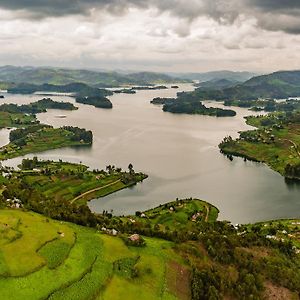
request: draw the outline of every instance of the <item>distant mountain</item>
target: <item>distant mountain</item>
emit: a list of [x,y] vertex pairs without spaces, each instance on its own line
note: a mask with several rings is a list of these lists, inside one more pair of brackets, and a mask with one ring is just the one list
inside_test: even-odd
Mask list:
[[226,100],[254,100],[260,98],[282,98],[295,97],[300,96],[300,70],[296,71],[281,71],[266,75],[254,77],[247,81],[241,84],[239,84],[233,87],[221,89],[214,89],[216,90],[198,88],[195,92],[200,100],[203,99]]
[[78,70],[57,68],[45,67],[26,67],[4,66],[0,68],[0,81],[4,82],[25,83],[41,85],[45,83],[59,85],[63,85],[78,82],[99,87],[115,87],[125,85],[149,85],[165,83],[183,82],[184,80],[175,78],[171,76],[159,73],[145,72],[129,74],[120,74],[116,72],[105,72],[86,70]]
[[203,89],[213,89],[211,90],[218,89],[222,89],[231,87],[235,86],[239,84],[239,82],[235,80],[221,79],[216,79],[212,80],[195,84],[195,86],[200,88]]
[[254,73],[248,72],[244,72],[224,71],[211,71],[213,72],[199,73],[181,73],[183,74],[176,73],[172,75],[174,76],[191,80],[196,80],[202,82],[204,82],[214,80],[219,80],[224,79],[232,81],[244,82],[244,81],[248,80],[253,77],[259,75]]

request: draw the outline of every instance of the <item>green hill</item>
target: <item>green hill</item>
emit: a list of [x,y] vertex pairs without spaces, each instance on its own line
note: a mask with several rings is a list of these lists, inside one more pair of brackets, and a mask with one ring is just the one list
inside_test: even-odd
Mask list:
[[214,90],[202,88],[197,89],[194,93],[196,95],[201,99],[226,100],[255,100],[259,98],[282,98],[295,97],[300,96],[300,71],[281,71],[266,75],[260,76],[252,78],[244,83],[229,88],[225,88],[220,90],[216,89]]
[[[84,299],[164,299],[168,300],[189,299],[190,295],[189,284],[189,271],[182,258],[172,249],[174,243],[153,238],[145,238],[146,247],[129,247],[120,238],[101,234],[95,230],[63,222],[54,221],[33,213],[3,209],[0,213],[0,228],[1,232],[0,241],[0,292],[2,300],[32,299],[63,299],[67,300]],[[180,291],[176,286],[176,282],[180,282]]]
[[105,72],[86,70],[64,69],[60,68],[42,67],[38,68],[32,67],[24,67],[4,66],[0,68],[0,81],[5,82],[23,83],[24,82],[32,84],[40,85],[45,83],[57,85],[65,85],[71,83],[79,82],[98,87],[115,87],[123,85],[148,85],[160,83],[184,82],[182,79],[177,79],[167,75],[158,73],[146,72],[127,74],[122,74],[115,72]]
[[[242,225],[237,229],[225,222],[206,222],[201,214],[194,221],[193,208],[203,209],[202,203],[210,207],[209,203],[180,200],[146,212],[133,220],[134,216],[123,219],[113,218],[110,225],[118,227],[122,223],[128,222],[127,233],[108,229],[98,226],[98,230],[69,223],[50,219],[35,213],[18,209],[0,209],[0,292],[2,300],[45,299],[77,300],[94,299],[162,300],[235,299],[272,299],[274,292],[282,295],[282,299],[298,299],[300,290],[299,258],[293,249],[299,248],[299,220],[285,220],[261,223],[253,225]],[[146,226],[137,219],[142,218],[151,222],[153,216],[155,225],[151,238],[132,233]],[[162,231],[172,230],[173,242],[158,238]],[[183,225],[186,215],[191,223],[186,231]],[[179,227],[175,227],[175,220],[179,221]],[[159,217],[164,226],[159,225]],[[103,230],[110,233],[104,235]]]

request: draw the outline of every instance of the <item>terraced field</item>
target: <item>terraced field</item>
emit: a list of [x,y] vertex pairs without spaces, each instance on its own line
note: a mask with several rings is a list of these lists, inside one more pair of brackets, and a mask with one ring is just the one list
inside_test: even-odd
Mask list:
[[[109,173],[93,172],[88,170],[88,167],[81,164],[75,164],[62,162],[38,161],[36,165],[36,169],[33,168],[14,172],[15,176],[19,176],[24,182],[45,196],[50,199],[59,199],[67,200],[73,203],[80,204],[86,204],[89,200],[105,196],[109,194],[130,186],[147,178],[147,175],[140,173],[135,173],[129,181],[125,183],[122,180],[124,173],[123,171],[116,171],[110,174]],[[47,170],[46,174],[41,170]]]
[[[121,238],[101,234],[91,229],[63,222],[55,221],[34,213],[8,209],[0,211],[0,294],[2,300],[47,299],[146,299],[190,299],[189,270],[184,264],[181,257],[172,250],[173,243],[153,238],[146,238],[146,247],[127,247]],[[180,289],[176,288],[176,282],[180,283]]]

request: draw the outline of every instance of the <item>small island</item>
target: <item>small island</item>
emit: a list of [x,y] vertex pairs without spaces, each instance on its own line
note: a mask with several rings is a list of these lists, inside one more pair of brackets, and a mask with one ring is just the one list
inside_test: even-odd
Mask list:
[[119,94],[123,93],[124,94],[136,94],[136,91],[135,90],[131,88],[132,89],[123,89],[113,90],[113,93]]
[[98,95],[94,96],[77,96],[75,100],[76,100],[77,103],[92,105],[97,108],[111,109],[113,106],[111,102],[108,98]]
[[92,105],[98,108],[112,108],[112,104],[107,97],[113,94],[111,91],[90,86],[86,84],[82,83],[72,83],[64,85],[60,85],[46,84],[38,85],[26,83],[21,83],[13,85],[8,89],[8,93],[19,94],[32,94],[36,92],[45,92],[66,93],[75,98],[77,103],[87,104]]
[[163,105],[163,111],[168,112],[179,114],[195,114],[212,116],[221,117],[232,117],[236,115],[236,112],[232,110],[219,108],[207,107],[203,105],[201,101],[199,101],[198,97],[193,95],[189,93],[182,92],[177,94],[177,98],[166,98],[156,97],[149,103],[157,105]]
[[163,85],[159,85],[157,86],[136,86],[132,87],[132,90],[139,90],[137,91],[144,90],[159,90],[168,89],[168,87]]
[[219,146],[221,152],[228,156],[232,159],[232,156],[239,156],[246,159],[265,163],[280,174],[289,179],[300,180],[300,112],[291,112],[289,113],[275,113],[267,116],[249,117],[246,118],[248,124],[257,127],[257,130],[253,130],[241,132],[239,138],[234,140],[230,137],[226,137]]
[[35,114],[45,112],[49,109],[71,110],[75,110],[79,109],[72,104],[73,103],[67,102],[61,102],[55,101],[50,98],[45,98],[29,104],[18,105],[16,104],[4,104],[0,105],[0,112],[17,113],[31,114]]

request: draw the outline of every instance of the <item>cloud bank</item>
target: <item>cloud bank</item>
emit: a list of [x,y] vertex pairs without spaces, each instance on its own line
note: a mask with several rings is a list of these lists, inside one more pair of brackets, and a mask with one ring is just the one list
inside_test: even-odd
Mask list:
[[66,0],[2,0],[0,3],[1,8],[18,12],[27,18],[39,18],[54,17],[72,15],[78,15],[91,16],[95,10],[102,10],[117,15],[123,14],[133,7],[141,9],[157,8],[160,12],[168,12],[178,17],[193,20],[197,18],[205,16],[222,23],[234,23],[239,16],[244,16],[256,19],[258,26],[266,30],[274,31],[281,30],[288,33],[295,34],[300,34],[300,0],[198,0],[192,0],[188,1],[182,0],[86,0],[78,0],[74,1]]
[[203,71],[221,69],[228,69],[258,71],[271,71],[281,69],[300,69],[300,0],[290,0],[121,0],[0,0],[0,64],[43,65],[50,65],[72,67],[94,67],[110,69],[122,68],[131,69],[142,69],[158,71]]

